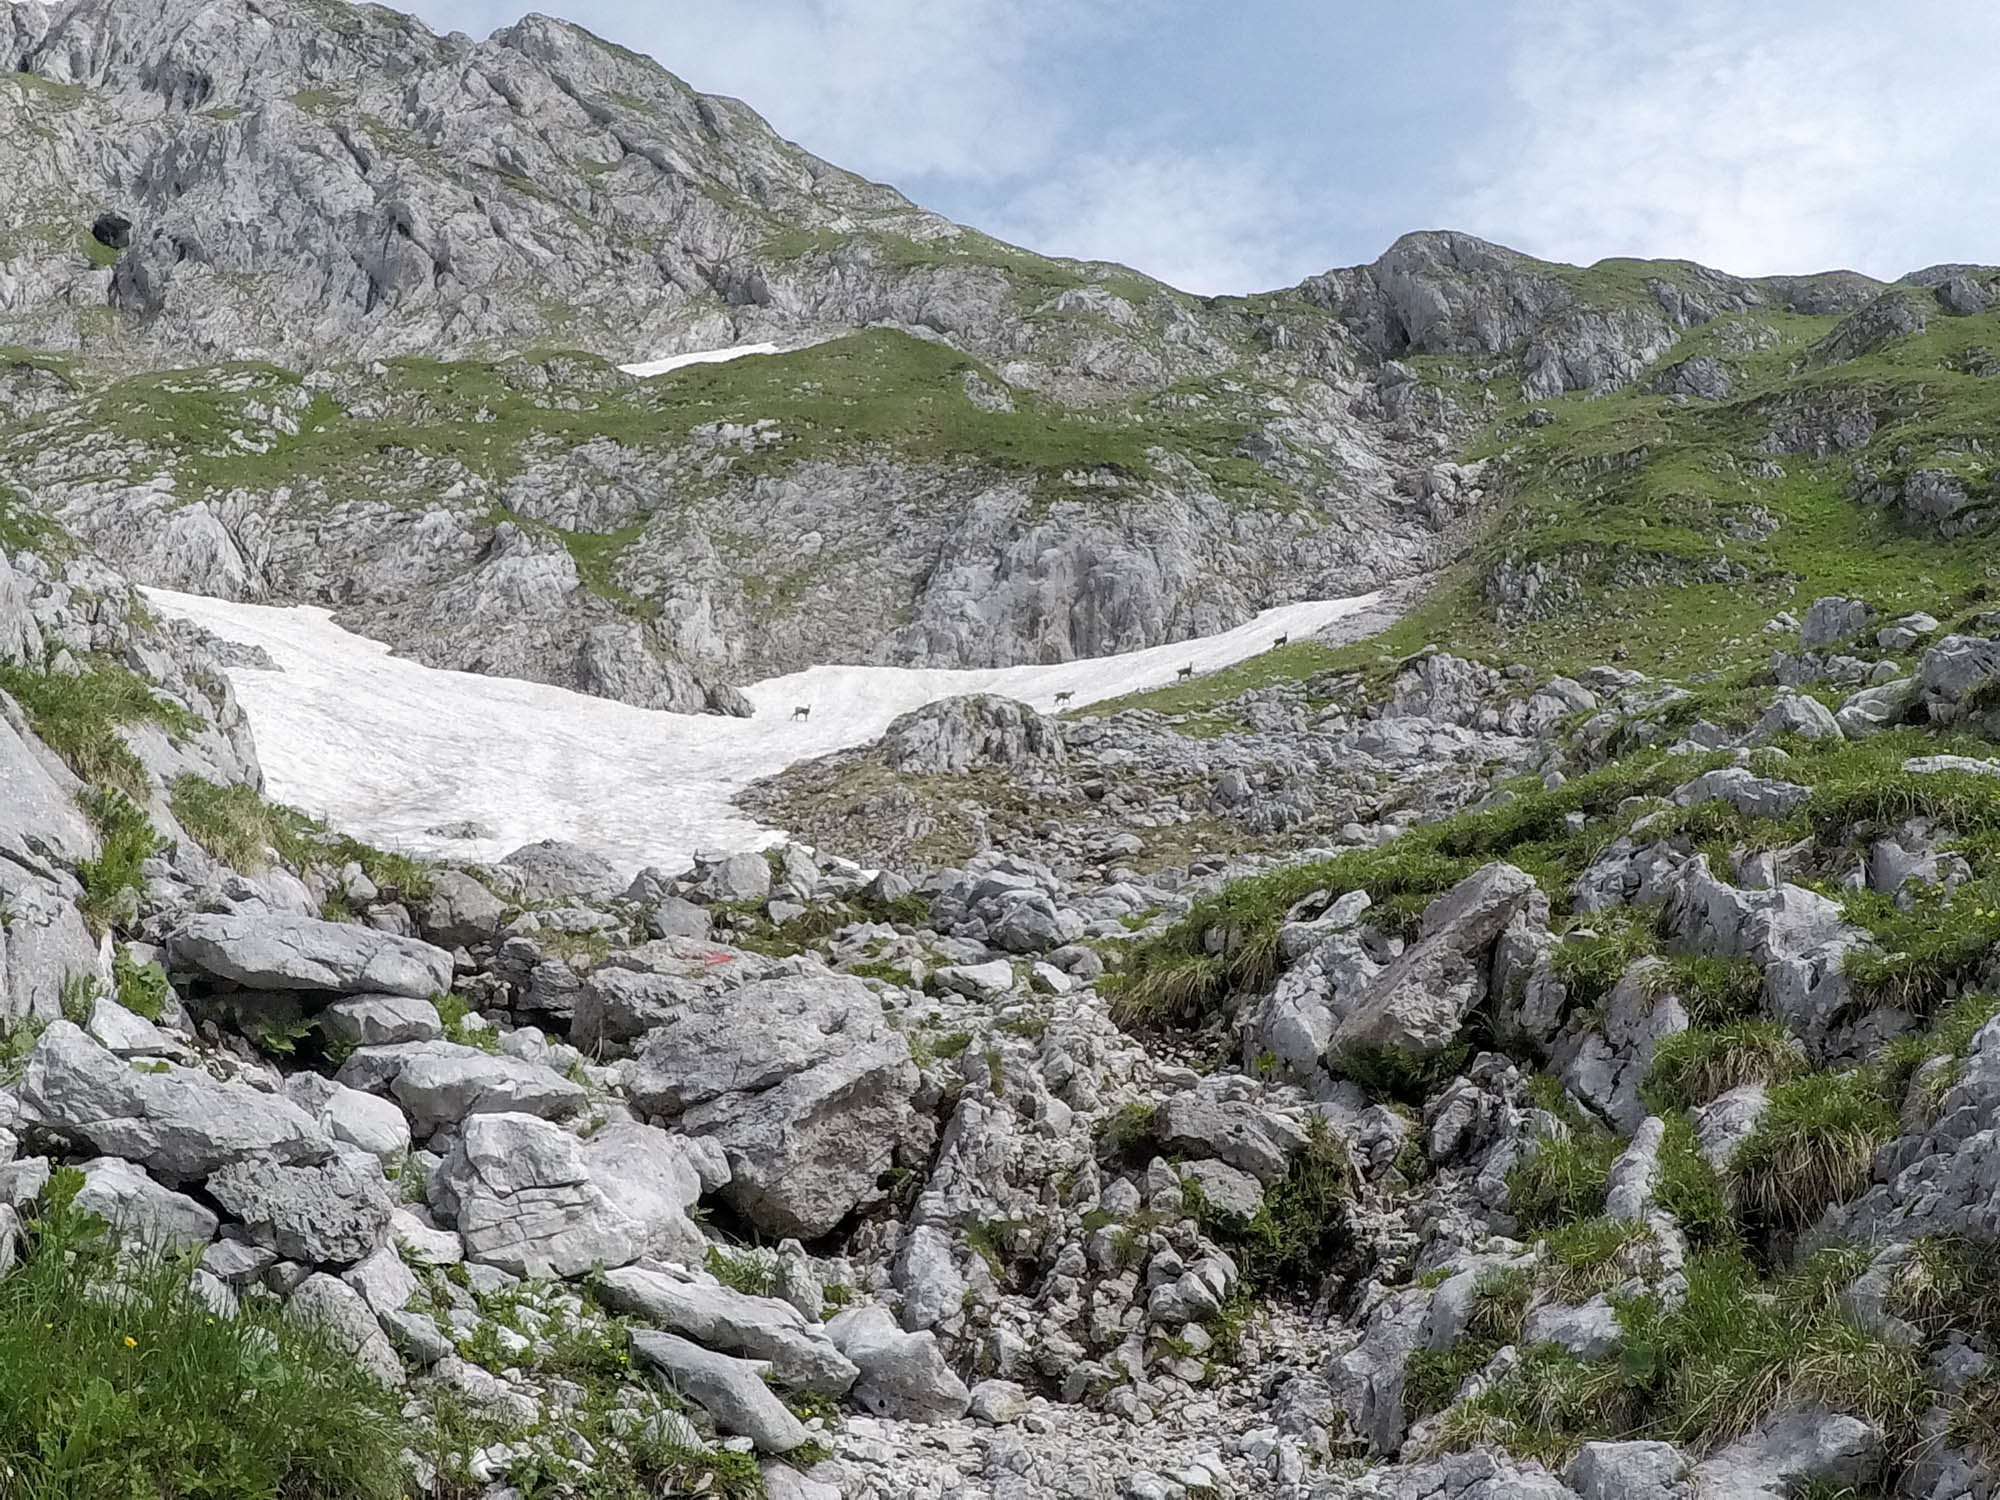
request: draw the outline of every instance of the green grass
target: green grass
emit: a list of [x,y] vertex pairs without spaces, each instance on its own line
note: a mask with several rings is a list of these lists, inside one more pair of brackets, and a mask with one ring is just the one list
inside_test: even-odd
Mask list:
[[732,1252],[716,1246],[710,1246],[706,1255],[706,1270],[723,1284],[747,1295],[769,1298],[777,1295],[778,1275],[775,1264],[757,1255]]
[[1247,1285],[1261,1294],[1294,1296],[1311,1301],[1324,1280],[1339,1273],[1354,1254],[1355,1242],[1350,1220],[1355,1173],[1341,1142],[1318,1116],[1308,1121],[1306,1139],[1283,1179],[1267,1188],[1259,1208],[1251,1220],[1232,1219],[1205,1202],[1191,1183],[1184,1185],[1194,1217],[1208,1235],[1231,1252]]
[[137,758],[116,732],[122,726],[153,722],[175,736],[197,732],[201,723],[187,709],[155,694],[137,675],[110,660],[92,659],[79,676],[37,673],[0,662],[0,687],[19,703],[32,729],[84,782],[114,788],[138,800],[148,797],[147,775]]
[[1930,1397],[1919,1358],[1907,1348],[1864,1332],[1843,1317],[1835,1291],[1859,1269],[1851,1256],[1819,1261],[1776,1283],[1763,1283],[1740,1256],[1702,1255],[1689,1260],[1686,1298],[1671,1308],[1647,1297],[1619,1303],[1620,1347],[1605,1360],[1583,1361],[1550,1344],[1527,1349],[1517,1370],[1445,1416],[1437,1445],[1441,1450],[1489,1444],[1560,1467],[1585,1440],[1656,1439],[1704,1449],[1731,1440],[1789,1401],[1819,1401],[1882,1423],[1892,1453],[1907,1452]]
[[401,1457],[404,1436],[395,1398],[318,1335],[289,1320],[274,1302],[252,1294],[237,1318],[218,1317],[188,1290],[188,1265],[154,1255],[123,1259],[100,1224],[70,1206],[81,1174],[60,1172],[31,1231],[24,1262],[0,1282],[0,1460],[6,1464],[9,1495],[22,1500],[392,1500],[405,1494]]
[[279,825],[270,806],[254,788],[241,784],[222,786],[195,775],[182,775],[170,788],[170,809],[191,838],[215,859],[242,871],[255,873],[267,866],[270,849],[280,841]]
[[1770,1091],[1769,1104],[1754,1133],[1737,1148],[1726,1169],[1730,1191],[1745,1218],[1779,1233],[1794,1234],[1810,1226],[1828,1206],[1854,1198],[1864,1187],[1875,1150],[1899,1132],[1898,1114],[1882,1093],[1880,1076],[1870,1069],[1811,1074],[1776,1084]]
[[145,882],[140,867],[162,844],[141,806],[119,790],[91,790],[82,795],[81,804],[98,832],[100,852],[78,864],[77,874],[84,891],[81,908],[87,920],[100,932],[127,919],[135,909],[136,895]]
[[[1126,1027],[1200,1029],[1226,1017],[1233,996],[1265,988],[1277,976],[1277,934],[1288,909],[1314,890],[1367,890],[1373,899],[1371,923],[1413,937],[1424,907],[1488,861],[1507,860],[1536,876],[1558,911],[1567,906],[1572,882],[1612,837],[1605,817],[1626,797],[1668,790],[1709,766],[1707,759],[1644,753],[1572,779],[1552,791],[1531,782],[1504,804],[1417,826],[1386,845],[1293,865],[1231,884],[1199,901],[1173,927],[1126,950],[1123,969],[1102,986],[1112,995],[1115,1015]],[[1571,833],[1564,819],[1575,810],[1598,819],[1595,826]]]
[[113,968],[116,997],[120,1005],[145,1019],[156,1022],[161,1019],[170,990],[164,969],[156,962],[137,964],[122,943],[113,949]]
[[1791,1077],[1803,1069],[1805,1061],[1797,1045],[1781,1025],[1766,1021],[1731,1021],[1713,1030],[1694,1028],[1665,1038],[1657,1045],[1647,1076],[1646,1096],[1652,1108],[1662,1113],[1702,1106],[1729,1090],[1748,1083],[1772,1084]]

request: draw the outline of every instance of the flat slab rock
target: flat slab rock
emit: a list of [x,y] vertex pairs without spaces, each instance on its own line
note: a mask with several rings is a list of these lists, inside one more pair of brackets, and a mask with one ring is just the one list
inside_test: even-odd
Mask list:
[[166,1064],[136,1065],[109,1052],[68,1021],[55,1021],[44,1031],[30,1055],[20,1089],[21,1102],[36,1123],[106,1154],[139,1163],[168,1183],[202,1179],[231,1161],[262,1153],[286,1164],[318,1162],[332,1154],[332,1144],[313,1119],[293,1101],[237,1082],[221,1082],[203,1071]]
[[449,989],[453,970],[452,955],[430,944],[369,928],[289,914],[209,914],[193,915],[168,935],[167,950],[174,967],[199,972],[251,988],[352,994],[375,993],[425,999]]

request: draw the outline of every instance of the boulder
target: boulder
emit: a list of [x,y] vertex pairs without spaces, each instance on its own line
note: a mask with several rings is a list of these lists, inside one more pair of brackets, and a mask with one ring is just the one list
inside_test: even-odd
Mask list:
[[1743,767],[1726,767],[1705,773],[1675,790],[1671,798],[1678,806],[1689,807],[1705,801],[1723,800],[1745,816],[1784,821],[1811,797],[1811,788],[1802,785],[1758,776]]
[[1566,1478],[1581,1500],[1693,1500],[1689,1462],[1673,1444],[1653,1441],[1593,1442],[1582,1444]]
[[376,1157],[386,1171],[398,1166],[413,1145],[410,1130],[402,1111],[391,1101],[334,1082],[315,1073],[303,1072],[286,1079],[284,1094],[309,1114],[332,1141],[351,1145]]
[[240,912],[228,914],[203,913],[189,917],[168,935],[167,950],[173,965],[254,989],[312,991],[351,994],[376,992],[423,999],[449,990],[453,968],[450,954],[427,943],[370,928],[286,914]]
[[1920,701],[1921,691],[1916,678],[1901,678],[1861,689],[1846,699],[1835,713],[1836,724],[1847,739],[1858,739],[1893,728],[1907,720]]
[[958,775],[981,768],[1064,763],[1066,756],[1061,723],[1020,702],[996,695],[981,694],[943,700],[906,713],[891,722],[879,743],[878,752],[891,770],[906,775]]
[[1781,1411],[1755,1431],[1721,1449],[1691,1470],[1695,1490],[1702,1500],[1787,1500],[1811,1483],[1835,1490],[1850,1490],[1871,1485],[1879,1475],[1883,1457],[1882,1431],[1870,1422],[1813,1405]]
[[679,1273],[625,1266],[605,1273],[597,1294],[616,1310],[634,1315],[651,1325],[697,1341],[710,1348],[769,1362],[772,1379],[783,1388],[808,1390],[836,1398],[846,1393],[858,1379],[858,1368],[837,1349],[827,1333],[784,1301],[748,1295],[723,1286],[705,1274]]
[[578,1275],[595,1267],[616,1268],[637,1259],[646,1249],[646,1228],[618,1207],[590,1179],[580,1141],[558,1127],[530,1114],[488,1113],[468,1118],[459,1138],[434,1175],[429,1188],[432,1207],[459,1227],[467,1259],[498,1267],[518,1276],[563,1277]]
[[500,868],[516,882],[523,899],[537,904],[581,900],[607,900],[623,893],[627,883],[609,862],[589,849],[559,840],[544,840],[515,849],[500,861]]
[[318,1328],[338,1347],[346,1351],[366,1371],[387,1386],[398,1387],[406,1382],[402,1363],[378,1323],[377,1316],[360,1293],[334,1276],[319,1271],[307,1277],[292,1293],[286,1308],[287,1315],[304,1325]]
[[100,1047],[69,1021],[55,1021],[44,1031],[30,1055],[19,1092],[26,1114],[43,1128],[107,1154],[140,1163],[170,1184],[201,1179],[230,1161],[264,1152],[289,1165],[325,1160],[332,1144],[311,1118],[293,1102],[237,1082],[223,1082],[202,1071],[165,1063],[131,1064]]
[[1830,596],[1815,600],[1806,613],[1800,628],[1799,638],[1801,650],[1821,650],[1857,639],[1865,630],[1869,613],[1867,604],[1861,600]]
[[966,1414],[971,1394],[944,1359],[932,1332],[905,1333],[885,1307],[872,1304],[843,1311],[827,1325],[827,1336],[861,1372],[852,1392],[853,1400],[874,1416],[902,1421],[931,1422],[955,1421]]
[[434,1040],[443,1036],[443,1026],[438,1012],[430,1000],[388,995],[363,995],[333,1002],[321,1012],[317,1023],[327,1040],[354,1047]]
[[821,971],[758,981],[725,993],[705,995],[648,1035],[638,1056],[625,1066],[625,1082],[637,1109],[674,1119],[683,1133],[712,1137],[722,1146],[732,1174],[723,1194],[733,1207],[769,1235],[811,1240],[830,1232],[867,1197],[890,1162],[918,1077],[903,1037],[885,1024],[879,999],[858,980]]
[[392,1095],[408,1114],[414,1134],[420,1139],[475,1114],[494,1112],[526,1113],[557,1120],[578,1113],[588,1100],[583,1088],[544,1065],[442,1040],[361,1048],[348,1058],[335,1077],[349,1086]]
[[178,1252],[205,1245],[215,1237],[220,1222],[215,1214],[197,1201],[160,1185],[133,1163],[114,1157],[104,1157],[84,1164],[81,1169],[85,1180],[73,1203],[79,1211],[95,1215],[125,1235],[169,1251]]
[[374,1158],[362,1156],[358,1162],[342,1155],[312,1166],[288,1166],[264,1155],[227,1163],[208,1178],[207,1191],[247,1228],[252,1241],[270,1247],[286,1258],[311,1265],[356,1263],[383,1246],[395,1204]]
[[1782,689],[1747,733],[1742,743],[1747,746],[1763,745],[1785,734],[1792,734],[1809,741],[1837,740],[1843,736],[1832,713],[1814,698]]
[[421,906],[419,920],[424,936],[447,948],[472,947],[492,940],[503,925],[505,908],[499,898],[473,877],[458,870],[442,869],[432,872],[429,893]]
[[586,1170],[611,1203],[642,1226],[647,1254],[660,1260],[700,1265],[710,1243],[689,1213],[703,1194],[728,1183],[728,1161],[712,1139],[677,1136],[638,1122],[614,1122],[591,1135],[583,1147]]
[[633,1352],[663,1375],[675,1391],[699,1404],[722,1431],[749,1437],[760,1451],[781,1454],[790,1452],[808,1442],[810,1433],[761,1380],[762,1365],[715,1352],[674,1334],[641,1329],[630,1336]]
[[707,939],[711,926],[711,917],[703,907],[677,896],[668,896],[656,904],[647,914],[646,923],[649,934],[656,939],[683,938],[693,940]]
[[1943,638],[1926,651],[1919,664],[1916,680],[1926,709],[1934,722],[1951,723],[1963,716],[1969,701],[1975,699],[1989,683],[2000,677],[2000,641],[1971,636],[1951,635]]
[[763,902],[771,895],[772,881],[769,863],[761,853],[746,852],[731,855],[712,862],[700,871],[688,894],[693,901],[706,905],[719,903],[734,904]]
[[1537,907],[1546,916],[1546,902],[1530,876],[1512,865],[1497,862],[1483,867],[1430,904],[1424,912],[1418,940],[1369,983],[1348,1015],[1338,1024],[1328,1049],[1329,1062],[1384,1050],[1416,1058],[1434,1056],[1453,1039],[1468,1012],[1484,997],[1490,948],[1517,912]]

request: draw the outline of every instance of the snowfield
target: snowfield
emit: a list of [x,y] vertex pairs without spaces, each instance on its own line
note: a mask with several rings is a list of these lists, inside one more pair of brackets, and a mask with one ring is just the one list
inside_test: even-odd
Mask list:
[[[1112,656],[1058,664],[979,670],[822,666],[757,683],[745,691],[758,710],[754,719],[660,713],[516,679],[437,670],[391,655],[387,645],[342,630],[324,609],[270,607],[146,589],[155,609],[196,622],[223,639],[263,648],[282,670],[232,668],[228,674],[252,724],[271,796],[323,817],[336,827],[380,846],[434,856],[491,860],[531,841],[554,837],[592,847],[624,869],[684,866],[697,850],[741,850],[781,837],[731,805],[738,790],[799,761],[872,742],[896,716],[937,700],[972,693],[997,692],[1049,711],[1058,693],[1074,693],[1073,707],[1172,682],[1183,665],[1210,672],[1267,650],[1277,634],[1301,639],[1375,603],[1379,595],[1282,606],[1224,634]],[[460,820],[482,823],[497,836],[478,840],[443,839],[427,830]],[[809,721],[792,721],[799,706],[811,707]]]
[[621,372],[641,378],[651,378],[693,365],[723,363],[749,356],[778,354],[787,351],[775,343],[758,343],[679,354],[641,363],[619,366]]

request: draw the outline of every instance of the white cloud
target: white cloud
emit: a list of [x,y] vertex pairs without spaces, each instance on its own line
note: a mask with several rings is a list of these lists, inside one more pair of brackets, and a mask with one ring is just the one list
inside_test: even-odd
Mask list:
[[1981,0],[1904,0],[1890,25],[1868,0],[1752,7],[1726,0],[1517,0],[1510,78],[1521,111],[1517,124],[1488,133],[1468,154],[1483,184],[1457,206],[1454,222],[1532,253],[1580,262],[1620,254],[1685,257],[1748,275],[1852,266],[1886,278],[1938,260],[1999,260],[2000,187],[1985,166],[2000,143],[2000,93],[1991,88],[1990,60],[2000,46],[2000,11]]
[[1295,188],[1275,163],[1243,153],[1191,153],[1158,147],[1094,154],[1053,164],[1048,174],[1001,198],[988,231],[1046,253],[1121,262],[1185,290],[1207,295],[1244,292],[1298,280],[1301,264],[1318,270],[1314,255],[1298,241],[1303,208]]

